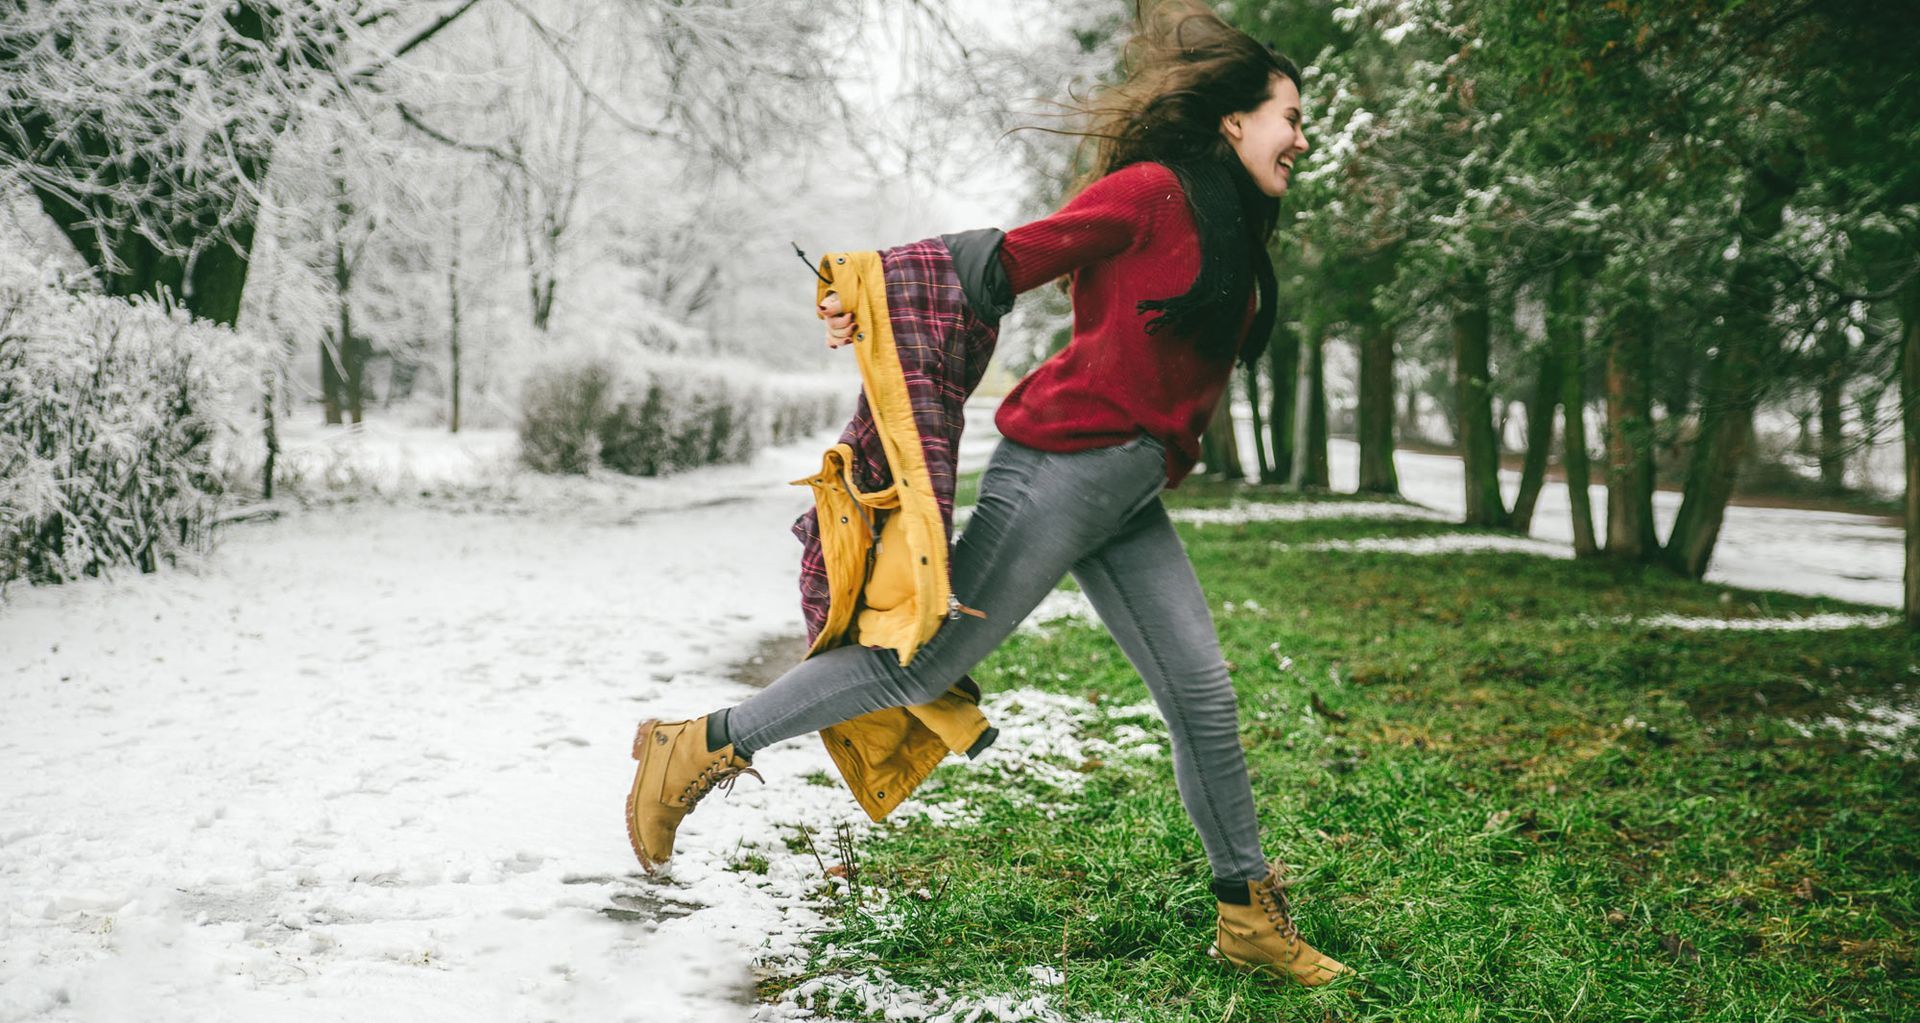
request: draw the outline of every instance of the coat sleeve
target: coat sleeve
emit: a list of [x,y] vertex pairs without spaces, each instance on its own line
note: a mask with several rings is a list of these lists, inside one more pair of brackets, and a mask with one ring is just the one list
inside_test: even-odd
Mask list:
[[1006,233],[996,228],[983,228],[939,236],[948,250],[967,303],[987,325],[994,326],[1014,305],[1014,293],[999,252]]

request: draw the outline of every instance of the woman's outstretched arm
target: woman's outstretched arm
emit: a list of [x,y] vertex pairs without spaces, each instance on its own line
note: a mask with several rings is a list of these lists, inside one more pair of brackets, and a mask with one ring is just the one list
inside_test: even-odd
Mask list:
[[[970,305],[986,320],[996,321],[1013,306],[1014,297],[1084,266],[1151,243],[1155,225],[1169,208],[1184,206],[1184,197],[1175,174],[1162,164],[1146,162],[1126,166],[1091,183],[1055,213],[1004,232],[989,228],[941,235],[951,254]],[[836,348],[851,342],[855,332],[852,314],[842,311],[837,294],[829,292],[817,314],[828,323],[827,347]]]

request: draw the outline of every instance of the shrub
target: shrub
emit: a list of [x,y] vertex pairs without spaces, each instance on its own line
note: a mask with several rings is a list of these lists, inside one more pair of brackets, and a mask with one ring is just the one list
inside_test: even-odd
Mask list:
[[613,408],[602,433],[602,461],[609,469],[630,475],[651,476],[660,475],[667,436],[667,394],[659,381],[649,379],[641,389],[645,393],[636,400],[625,400]]
[[600,352],[577,352],[560,356],[532,370],[522,390],[522,414],[519,430],[523,461],[535,470],[552,473],[589,473],[598,467],[637,476],[656,476],[703,466],[747,461],[762,447],[791,441],[849,418],[859,385],[851,380],[783,380],[776,388],[757,369],[731,362],[698,363],[656,355],[610,356]]
[[540,374],[529,380],[524,392],[525,411],[519,428],[522,458],[531,468],[548,473],[588,473],[601,464],[602,432],[609,418],[614,371],[608,363],[598,359],[556,368],[553,372]]
[[21,263],[0,264],[0,584],[19,578],[46,584],[102,574],[117,564],[151,572],[184,552],[205,550],[223,490],[213,463],[216,447],[233,436],[234,400],[255,376],[255,346],[235,333],[148,300],[70,293]]

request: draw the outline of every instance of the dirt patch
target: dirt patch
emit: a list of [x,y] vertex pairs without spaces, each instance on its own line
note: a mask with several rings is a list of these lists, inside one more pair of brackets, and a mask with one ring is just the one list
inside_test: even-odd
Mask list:
[[757,688],[765,687],[801,661],[810,647],[803,634],[772,636],[762,641],[739,659],[728,664],[724,670],[728,676]]

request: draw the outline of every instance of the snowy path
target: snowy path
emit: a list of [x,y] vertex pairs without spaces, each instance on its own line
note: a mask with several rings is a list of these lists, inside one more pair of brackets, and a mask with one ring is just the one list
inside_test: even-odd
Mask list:
[[[621,487],[537,484],[509,509],[351,505],[231,528],[215,558],[197,570],[13,592],[0,619],[0,767],[9,794],[0,809],[0,1020],[745,1019],[752,955],[788,948],[808,916],[796,903],[820,872],[785,853],[783,822],[865,821],[843,789],[798,781],[830,764],[811,735],[764,751],[757,762],[774,786],[748,779],[689,819],[669,885],[641,879],[616,813],[632,774],[628,746],[638,717],[693,715],[739,699],[749,690],[720,673],[769,638],[798,633],[797,545],[786,528],[810,498],[784,481],[813,469],[829,435],[764,454],[754,463]],[[777,852],[765,877],[725,870],[754,844]]]

